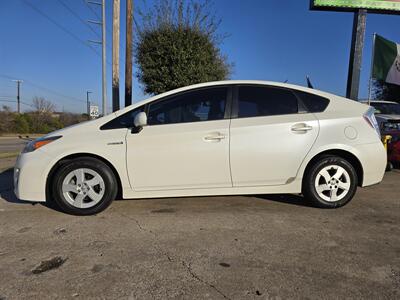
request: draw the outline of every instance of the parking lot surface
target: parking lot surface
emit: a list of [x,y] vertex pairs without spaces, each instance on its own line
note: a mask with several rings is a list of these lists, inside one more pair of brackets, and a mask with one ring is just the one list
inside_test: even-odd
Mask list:
[[40,204],[33,205],[19,202],[12,193],[12,172],[7,170],[0,173],[0,299],[60,298],[83,299],[91,298],[154,299],[284,299],[361,298],[400,299],[400,171],[387,173],[383,184],[359,190],[352,203],[340,209],[328,210],[312,208],[300,196],[284,195],[210,197],[115,201],[108,210],[96,216],[86,217],[70,216]]

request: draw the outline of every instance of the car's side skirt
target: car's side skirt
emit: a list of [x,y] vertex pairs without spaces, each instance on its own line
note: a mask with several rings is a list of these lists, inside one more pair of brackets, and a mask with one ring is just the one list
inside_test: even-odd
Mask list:
[[208,188],[194,189],[166,190],[144,191],[135,191],[124,189],[123,194],[124,199],[158,198],[175,197],[207,196],[236,195],[268,194],[296,194],[301,193],[301,179],[297,179],[292,182],[284,185],[270,186],[239,187],[218,188],[214,188],[206,189]]

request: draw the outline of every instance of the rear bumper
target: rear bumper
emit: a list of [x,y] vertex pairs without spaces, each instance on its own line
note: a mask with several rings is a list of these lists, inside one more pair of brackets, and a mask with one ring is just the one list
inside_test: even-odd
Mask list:
[[363,179],[362,186],[364,187],[380,183],[382,181],[385,171],[387,163],[387,155],[386,150],[381,142],[377,143],[360,145],[357,145],[357,156],[361,163],[363,170]]

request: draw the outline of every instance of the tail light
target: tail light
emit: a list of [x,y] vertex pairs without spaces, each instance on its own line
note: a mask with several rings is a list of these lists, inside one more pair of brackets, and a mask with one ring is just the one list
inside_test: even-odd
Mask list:
[[370,107],[363,116],[363,117],[368,124],[376,131],[379,137],[380,139],[381,137],[381,135],[378,123],[374,114],[374,108]]

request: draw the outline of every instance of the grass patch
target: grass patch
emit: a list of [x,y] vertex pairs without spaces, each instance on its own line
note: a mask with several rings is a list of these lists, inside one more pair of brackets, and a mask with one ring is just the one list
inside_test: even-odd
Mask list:
[[0,159],[9,158],[17,157],[18,156],[20,152],[2,152],[4,153],[0,153]]

